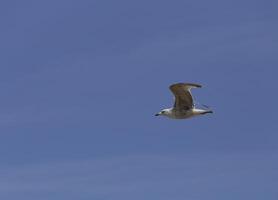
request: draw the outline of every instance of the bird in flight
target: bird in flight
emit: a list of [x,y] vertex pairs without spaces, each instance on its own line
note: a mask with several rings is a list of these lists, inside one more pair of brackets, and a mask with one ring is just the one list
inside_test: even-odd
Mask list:
[[205,115],[203,114],[212,113],[214,111],[210,110],[199,109],[195,107],[194,101],[191,93],[191,89],[194,88],[201,88],[202,86],[198,84],[190,83],[178,83],[170,86],[169,88],[174,95],[175,99],[174,107],[170,108],[164,109],[159,112],[154,116],[160,116],[160,115],[175,119],[183,119],[190,118],[194,116]]

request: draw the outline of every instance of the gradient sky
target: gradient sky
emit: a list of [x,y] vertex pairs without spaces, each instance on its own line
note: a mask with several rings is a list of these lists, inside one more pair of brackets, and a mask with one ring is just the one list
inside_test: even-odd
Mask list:
[[[142,0],[138,1],[124,0],[51,0],[47,1],[33,0],[1,0],[0,5],[0,55],[0,85],[1,89],[0,108],[0,198],[8,200],[193,200],[278,200],[278,125],[277,121],[278,83],[278,16],[276,0],[183,0],[166,1],[160,0]],[[196,101],[212,106],[214,114],[186,120],[173,120],[153,115],[161,109],[173,106],[173,98],[167,86],[176,82],[194,82],[202,84],[203,88],[193,90]]]

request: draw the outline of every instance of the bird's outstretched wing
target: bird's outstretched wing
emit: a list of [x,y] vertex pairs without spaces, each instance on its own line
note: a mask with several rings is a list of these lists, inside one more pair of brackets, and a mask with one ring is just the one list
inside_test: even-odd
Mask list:
[[193,98],[191,94],[191,88],[201,88],[201,85],[192,83],[178,83],[170,86],[169,89],[171,90],[175,97],[174,109],[181,110],[186,110],[190,109],[194,107]]

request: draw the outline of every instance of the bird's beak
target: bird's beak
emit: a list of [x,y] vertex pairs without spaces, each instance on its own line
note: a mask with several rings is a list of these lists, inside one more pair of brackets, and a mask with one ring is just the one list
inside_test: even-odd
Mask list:
[[158,113],[156,114],[155,115],[155,116],[159,116],[161,114]]

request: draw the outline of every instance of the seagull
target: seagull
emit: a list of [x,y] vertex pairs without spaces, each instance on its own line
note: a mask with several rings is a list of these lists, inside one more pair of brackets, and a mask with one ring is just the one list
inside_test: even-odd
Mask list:
[[200,109],[196,108],[194,102],[191,92],[192,87],[193,88],[201,88],[202,86],[198,84],[192,83],[178,83],[171,85],[169,88],[174,95],[175,99],[174,107],[161,110],[159,113],[155,114],[155,116],[160,116],[160,115],[168,117],[174,119],[183,119],[190,118],[196,116],[203,115],[209,113],[213,113],[213,111],[212,110],[208,110]]

